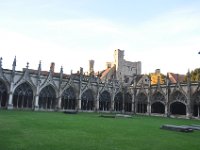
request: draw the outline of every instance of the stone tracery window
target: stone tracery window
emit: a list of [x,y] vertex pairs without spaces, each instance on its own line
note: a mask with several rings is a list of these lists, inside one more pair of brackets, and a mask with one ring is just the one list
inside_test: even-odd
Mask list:
[[76,105],[76,98],[75,93],[72,87],[71,87],[67,89],[63,92],[61,102],[61,109],[75,109]]
[[81,110],[93,110],[94,108],[94,100],[92,92],[89,88],[88,90],[87,90],[82,94],[81,99]]
[[13,95],[13,107],[18,109],[19,108],[32,108],[33,106],[33,91],[31,87],[28,83],[24,82],[26,83],[23,83],[16,88]]
[[125,96],[125,111],[130,112],[132,111],[132,96],[128,93],[126,93]]
[[7,96],[7,91],[6,87],[4,83],[0,81],[0,109],[2,107],[6,107],[7,105],[7,100],[8,94]]
[[114,101],[114,110],[117,111],[122,111],[123,107],[123,96],[121,92],[120,92],[115,96]]
[[193,116],[198,117],[199,119],[200,115],[200,91],[196,91],[192,96],[191,101],[192,99],[192,108]]
[[104,91],[100,94],[99,103],[99,109],[105,111],[106,111],[110,110],[111,104],[111,98],[110,94],[106,91]]
[[154,101],[160,101],[164,102],[165,100],[165,99],[164,95],[159,92],[155,92],[157,93],[154,93],[151,100]]
[[179,91],[177,91],[173,93],[172,94],[170,98],[170,100],[171,102],[176,101],[182,102],[186,104],[187,102],[187,100],[184,94]]
[[45,87],[40,91],[39,98],[39,108],[42,109],[55,109],[56,107],[56,95],[55,91],[52,86],[49,85]]
[[147,96],[143,93],[141,93],[137,95],[136,100],[136,109],[137,113],[146,113],[147,111]]

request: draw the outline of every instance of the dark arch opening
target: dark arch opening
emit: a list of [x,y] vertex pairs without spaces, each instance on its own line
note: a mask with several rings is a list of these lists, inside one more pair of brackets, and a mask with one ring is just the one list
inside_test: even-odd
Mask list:
[[186,115],[186,105],[180,102],[175,102],[170,105],[170,110],[171,114],[176,115]]
[[87,90],[82,94],[81,99],[81,110],[93,110],[94,108],[94,101],[93,94],[91,90]]
[[127,112],[131,112],[132,110],[132,97],[128,92],[125,96],[125,111]]
[[137,105],[137,113],[146,113],[147,111],[147,104],[143,102],[138,102]]
[[136,110],[137,113],[146,113],[147,111],[147,97],[144,93],[140,93],[137,97],[137,101]]
[[48,85],[49,86],[44,87],[41,91],[39,95],[39,108],[42,109],[55,109],[56,107],[56,93],[52,86]]
[[200,104],[194,104],[193,109],[193,116],[196,117],[200,117]]
[[7,106],[8,96],[6,86],[1,80],[0,83],[0,108],[6,108]]
[[109,111],[111,107],[111,97],[109,93],[110,92],[104,91],[100,94],[99,103],[99,110],[104,111]]
[[29,108],[29,109],[33,107],[33,91],[31,87],[28,83],[25,82],[25,83],[20,84],[15,90],[13,96],[13,107],[18,109]]
[[114,110],[117,111],[122,111],[123,107],[123,97],[122,93],[119,93],[115,96],[114,101]]
[[196,91],[192,96],[192,108],[193,116],[196,117],[200,117],[200,91]]
[[72,87],[71,87],[67,89],[63,92],[61,100],[61,109],[75,109],[76,107],[76,98],[75,93]]
[[164,114],[165,112],[165,107],[163,103],[159,102],[156,102],[152,104],[151,107],[151,113],[155,113]]

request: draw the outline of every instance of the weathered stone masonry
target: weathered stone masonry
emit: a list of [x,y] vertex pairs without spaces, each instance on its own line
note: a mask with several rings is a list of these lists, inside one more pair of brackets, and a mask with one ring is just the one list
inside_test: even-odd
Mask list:
[[16,57],[13,62],[12,70],[2,69],[2,58],[0,61],[0,109],[31,109],[36,111],[40,110],[49,111],[67,111],[65,110],[108,112],[142,114],[153,115],[157,114],[165,116],[175,116],[179,115],[188,118],[195,117],[200,119],[200,82],[190,82],[190,73],[188,73],[188,83],[182,83],[178,82],[175,84],[170,84],[168,77],[165,84],[150,85],[146,86],[142,83],[139,87],[135,82],[133,85],[128,86],[123,83],[116,80],[111,80],[102,82],[99,77],[91,76],[85,76],[81,68],[80,73],[67,75],[63,73],[63,68],[60,69],[60,73],[54,73],[54,64],[51,66],[50,71],[42,71],[40,62],[38,66],[38,70],[29,69],[29,64],[21,71],[16,71]]

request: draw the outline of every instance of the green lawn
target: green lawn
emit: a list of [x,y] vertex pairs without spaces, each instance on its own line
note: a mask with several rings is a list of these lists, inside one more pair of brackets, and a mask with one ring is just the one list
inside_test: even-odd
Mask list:
[[196,120],[173,119],[157,117],[139,116],[135,116],[132,118],[105,118],[99,117],[99,114],[95,113],[66,114],[59,112],[42,112],[20,111],[16,111],[0,110],[0,150],[69,150],[134,150],[187,150],[191,149],[195,150],[200,149],[200,131],[195,131],[191,133],[184,133],[159,129],[161,125],[166,124],[186,125],[195,124],[200,124],[200,121]]

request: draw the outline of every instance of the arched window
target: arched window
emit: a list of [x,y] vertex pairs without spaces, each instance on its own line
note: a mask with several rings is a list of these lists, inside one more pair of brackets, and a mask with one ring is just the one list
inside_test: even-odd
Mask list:
[[117,111],[122,111],[123,107],[123,96],[121,92],[120,92],[115,96],[114,101],[114,110]]
[[56,107],[56,93],[54,89],[53,90],[52,86],[48,85],[49,86],[44,87],[41,91],[39,95],[39,108],[42,109],[55,109]]
[[140,93],[140,95],[139,93],[136,99],[136,104],[137,102],[136,109],[137,111],[135,112],[140,113],[146,113],[147,111],[147,97],[144,93]]
[[186,105],[184,103],[178,102],[173,102],[170,106],[170,110],[171,114],[176,115],[186,115]]
[[193,116],[198,117],[200,117],[200,91],[196,91],[192,96],[191,100],[192,98],[192,106],[191,109],[192,107]]
[[66,109],[64,110],[69,109],[75,109],[76,105],[76,98],[75,93],[72,87],[71,87],[67,89],[63,92],[61,102],[61,109]]
[[18,109],[19,108],[32,108],[33,106],[33,91],[31,87],[28,83],[25,82],[25,83],[20,84],[15,90],[13,96],[14,94],[13,99],[13,107]]
[[154,102],[151,106],[151,113],[153,113],[164,114],[165,112],[165,108],[164,104],[158,101],[156,102]]
[[93,95],[91,90],[89,90],[91,89],[87,90],[82,94],[81,99],[81,110],[93,110],[94,108],[94,100]]
[[109,111],[111,106],[111,97],[109,93],[110,92],[104,91],[100,94],[99,103],[99,110],[104,111]]
[[0,82],[0,109],[2,107],[3,108],[7,107],[7,100],[8,96],[7,91],[5,84],[1,81]]
[[154,93],[151,100],[153,101],[157,101],[164,102],[165,100],[165,99],[164,95],[159,92],[155,92],[157,93]]
[[187,100],[184,94],[179,91],[176,91],[173,93],[172,94],[170,97],[170,101],[173,102],[178,101],[184,103],[185,105]]
[[125,95],[125,111],[127,112],[131,112],[132,110],[132,96],[128,93],[126,94]]

